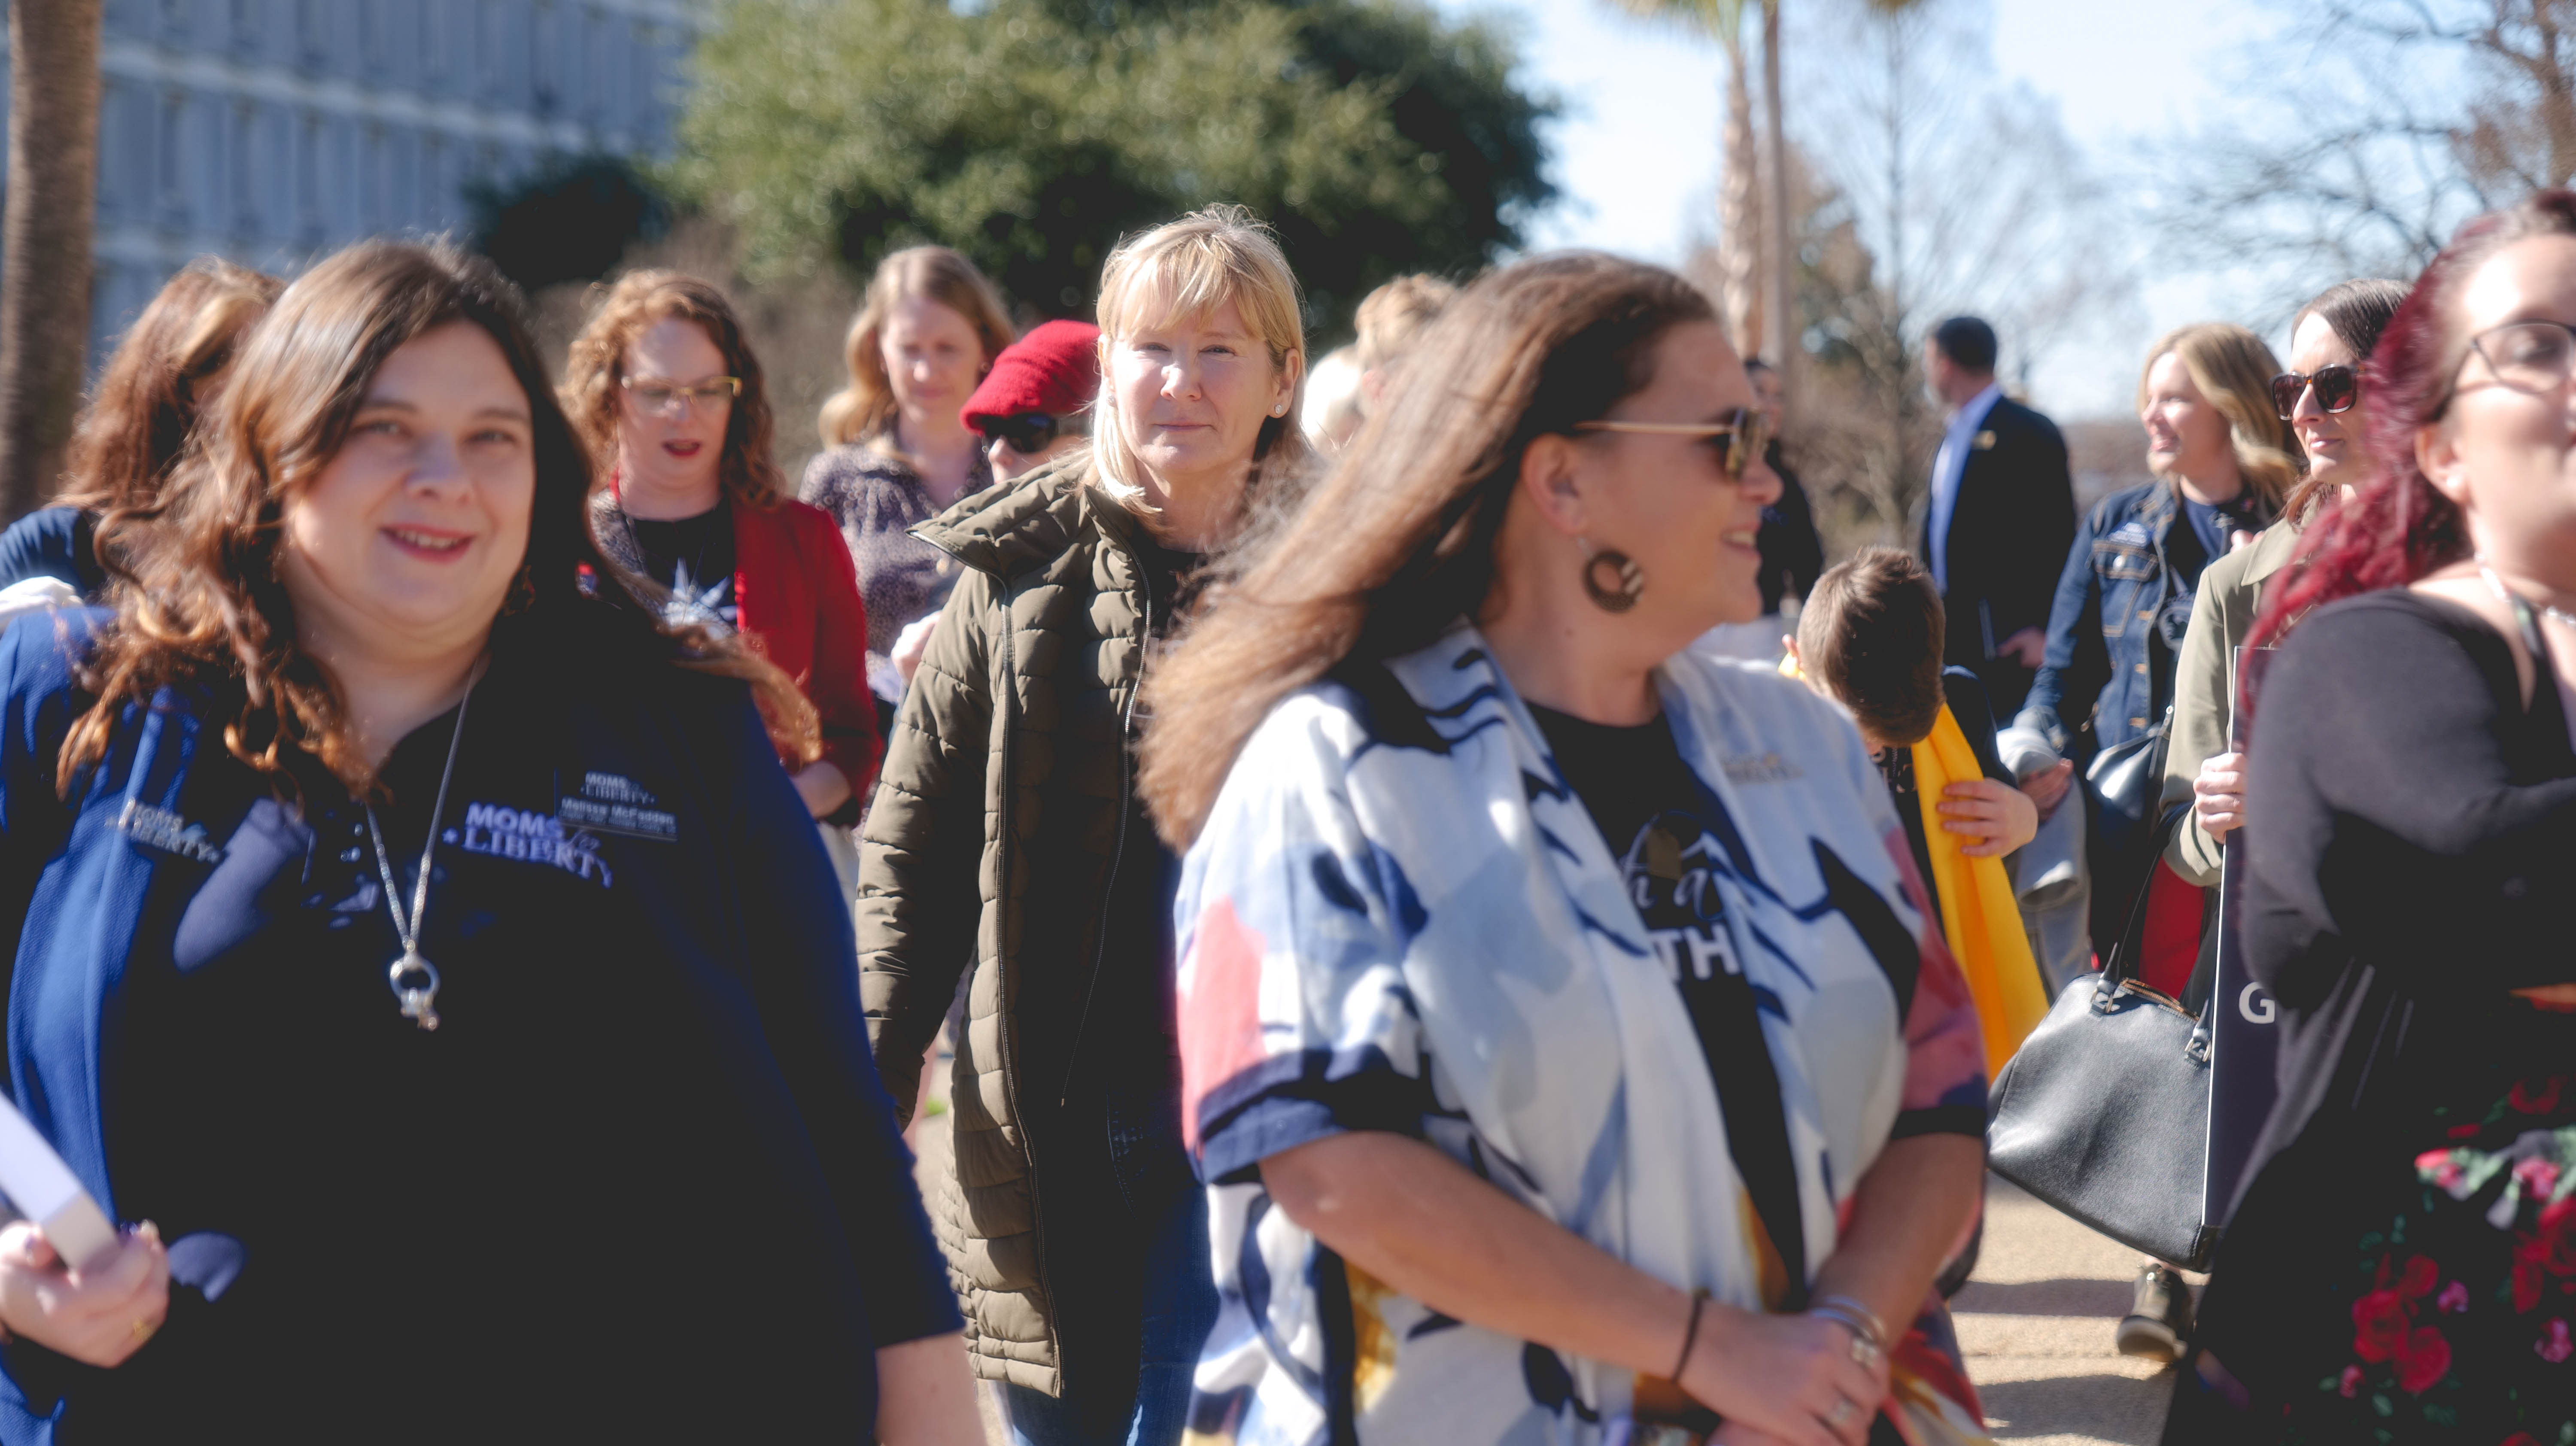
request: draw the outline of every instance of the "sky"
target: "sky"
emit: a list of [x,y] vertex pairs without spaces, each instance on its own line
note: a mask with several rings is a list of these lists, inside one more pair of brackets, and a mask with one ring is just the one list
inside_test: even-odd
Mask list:
[[[1605,0],[1436,0],[1450,14],[1500,16],[1521,29],[1525,79],[1560,96],[1566,112],[1554,129],[1555,177],[1565,197],[1532,228],[1533,248],[1582,244],[1669,263],[1713,231],[1725,65],[1715,42],[1680,28],[1633,18]],[[2133,163],[2159,135],[2225,122],[2241,102],[2243,44],[2249,35],[2242,0],[2163,0],[2149,12],[2121,0],[1994,0],[1994,63],[2002,80],[2022,82],[2056,104],[2070,138],[2108,168]],[[2184,322],[2228,314],[2246,301],[2236,277],[2194,274],[2155,277],[2141,287],[2131,325],[2031,382],[2034,403],[2070,418],[2125,411],[2141,353],[2157,333]]]

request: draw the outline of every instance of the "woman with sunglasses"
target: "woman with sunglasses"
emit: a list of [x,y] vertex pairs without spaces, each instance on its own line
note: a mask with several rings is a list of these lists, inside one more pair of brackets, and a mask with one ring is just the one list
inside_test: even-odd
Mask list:
[[753,638],[763,655],[796,679],[818,715],[824,745],[819,759],[780,754],[842,877],[844,900],[855,895],[856,849],[850,832],[879,757],[875,711],[860,663],[868,621],[848,556],[828,515],[785,496],[772,451],[772,420],[760,367],[730,302],[711,284],[672,270],[632,272],[611,288],[571,348],[564,379],[565,405],[606,480],[592,502],[592,523],[603,553],[630,573],[670,624]]
[[894,646],[908,625],[936,615],[963,573],[954,558],[913,533],[913,529],[994,481],[983,438],[962,420],[959,409],[1015,334],[993,285],[961,254],[944,247],[918,246],[895,252],[878,265],[845,340],[847,386],[827,400],[818,419],[825,449],[808,464],[797,495],[836,520],[853,563],[869,618],[865,657],[868,684],[878,701],[880,734],[887,737],[909,681],[893,665]]
[[2244,939],[2250,969],[2281,1007],[2280,1097],[2212,1270],[2196,1357],[2180,1372],[2164,1439],[2193,1446],[2352,1441],[2510,1446],[2576,1440],[2576,959],[2576,756],[2569,728],[2576,664],[2576,194],[2556,190],[2469,223],[2421,274],[2372,353],[2365,475],[2352,498],[2315,516],[2302,562],[2267,599],[2248,644],[2281,648],[2252,690]]
[[2303,307],[2293,321],[2290,370],[2272,379],[2271,392],[2277,414],[2296,431],[2307,461],[2306,475],[2285,497],[2281,519],[2248,545],[2210,563],[2202,574],[2176,670],[2173,727],[2163,797],[2165,807],[2189,803],[2192,811],[2174,829],[2165,859],[2186,882],[2206,888],[2218,883],[2224,838],[2243,824],[2244,758],[2230,743],[2237,652],[2253,624],[2266,585],[2291,561],[2303,533],[2320,509],[2348,496],[2364,474],[2363,441],[2369,416],[2361,369],[2406,291],[2402,282],[2358,278],[2330,288]]
[[1424,334],[1400,385],[1301,511],[1252,556],[1148,684],[1144,788],[1166,837],[1188,848],[1177,904],[1185,1122],[1210,1199],[1223,1310],[1200,1365],[1193,1421],[1210,1442],[1557,1443],[1684,1439],[1822,1446],[1983,1440],[1982,1422],[1931,1285],[1976,1212],[1986,1111],[1977,1023],[1960,973],[1925,914],[1890,797],[1849,715],[1778,673],[1699,659],[1687,646],[1713,625],[1757,614],[1762,509],[1777,496],[1752,388],[1701,292],[1664,269],[1582,252],[1526,260],[1474,282]]

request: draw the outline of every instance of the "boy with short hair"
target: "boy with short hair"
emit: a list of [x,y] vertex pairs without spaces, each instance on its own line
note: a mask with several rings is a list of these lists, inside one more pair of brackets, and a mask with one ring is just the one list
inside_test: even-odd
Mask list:
[[2015,785],[1996,752],[1994,723],[1983,685],[1972,671],[1942,666],[1945,618],[1930,576],[1910,553],[1872,546],[1824,572],[1811,592],[1790,647],[1790,660],[1809,686],[1841,703],[1852,714],[1889,785],[1931,911],[1970,983],[1986,1039],[1990,1069],[1998,1069],[2047,1010],[2048,999],[2024,932],[2002,859],[2036,836],[2037,808]]

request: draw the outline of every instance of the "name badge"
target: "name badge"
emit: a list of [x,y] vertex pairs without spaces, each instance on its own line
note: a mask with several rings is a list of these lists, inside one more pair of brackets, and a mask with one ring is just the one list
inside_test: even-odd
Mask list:
[[1730,781],[1739,784],[1759,784],[1789,781],[1803,776],[1798,766],[1774,752],[1756,756],[1739,757],[1723,760],[1723,769]]
[[673,842],[677,835],[676,815],[657,807],[658,798],[631,779],[610,772],[585,772],[579,794],[559,796],[557,814],[563,826],[653,841]]

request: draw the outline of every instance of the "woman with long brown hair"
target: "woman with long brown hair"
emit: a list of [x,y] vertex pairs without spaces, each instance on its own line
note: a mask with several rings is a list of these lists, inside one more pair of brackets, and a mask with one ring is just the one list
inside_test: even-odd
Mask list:
[[844,343],[848,385],[825,402],[819,421],[824,450],[809,463],[797,495],[834,517],[851,554],[871,622],[867,643],[868,677],[889,722],[907,687],[891,659],[904,628],[939,611],[961,574],[955,559],[913,534],[912,529],[994,482],[982,436],[967,426],[960,412],[1015,334],[992,284],[962,255],[945,247],[921,246],[896,251],[878,265]]
[[671,270],[631,272],[611,287],[570,349],[563,390],[568,412],[606,479],[593,500],[593,528],[602,551],[655,592],[666,622],[749,639],[762,656],[793,678],[813,706],[824,738],[821,758],[803,760],[783,738],[780,757],[821,831],[847,891],[855,887],[855,845],[849,833],[877,768],[877,721],[862,663],[869,623],[849,560],[827,514],[785,496],[772,451],[772,420],[762,369],[730,301],[712,284]]
[[2576,1440],[2576,920],[2576,443],[2576,193],[2549,191],[2468,224],[2416,280],[2369,357],[2368,471],[2350,499],[2320,515],[2248,640],[2281,650],[2252,691],[2244,942],[2248,967],[2281,1008],[2280,1095],[2212,1270],[2195,1358],[2181,1373],[2165,1439],[2190,1446],[2333,1441],[2519,1443]]
[[449,249],[373,242],[326,259],[289,287],[253,334],[169,506],[150,521],[111,519],[104,540],[128,569],[104,610],[21,620],[0,643],[0,695],[14,723],[0,747],[0,867],[17,930],[8,1051],[15,1101],[111,1218],[140,1221],[106,1257],[68,1267],[29,1221],[0,1230],[0,1440],[459,1440],[488,1435],[975,1440],[948,1292],[863,1033],[845,908],[754,702],[813,755],[812,712],[781,672],[698,629],[665,629],[589,538],[589,467],[498,273]]
[[1183,1125],[1209,1191],[1222,1314],[1202,1356],[1192,1420],[1205,1439],[1268,1445],[1336,1434],[1364,1443],[1636,1440],[1648,1423],[1716,1440],[1860,1446],[1896,1415],[1916,1443],[1983,1438],[1932,1284],[1975,1216],[1986,1114],[1977,1025],[1963,980],[1924,911],[1889,796],[1850,717],[1788,678],[1694,658],[1693,639],[1759,611],[1761,509],[1776,496],[1754,393],[1703,295],[1669,271],[1592,254],[1526,260],[1474,283],[1425,333],[1400,382],[1305,505],[1232,576],[1212,611],[1147,680],[1143,790],[1170,842],[1189,848],[1177,897]]
[[242,335],[259,319],[284,284],[275,278],[211,256],[196,258],[174,275],[132,324],[102,370],[75,429],[65,484],[51,506],[33,512],[0,534],[0,588],[39,576],[56,578],[86,600],[100,597],[108,577],[92,541],[99,516],[110,509],[152,506],[167,482],[198,418],[220,386]]

